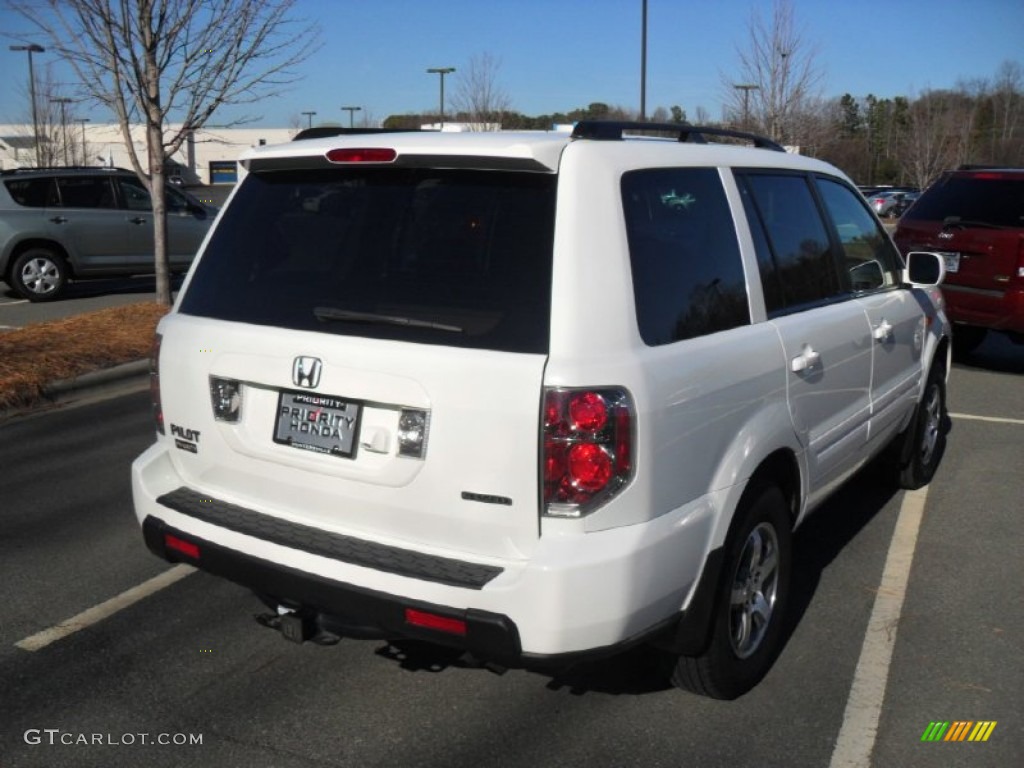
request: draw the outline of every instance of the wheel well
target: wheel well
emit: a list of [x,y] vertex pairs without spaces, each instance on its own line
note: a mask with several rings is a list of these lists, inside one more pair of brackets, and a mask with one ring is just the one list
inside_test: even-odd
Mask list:
[[[787,449],[780,449],[765,458],[754,472],[749,480],[744,496],[764,485],[775,485],[780,488],[788,502],[791,521],[795,522],[800,508],[800,499],[801,485],[799,467],[795,455]],[[748,500],[741,498],[741,504]]]
[[4,280],[10,284],[10,279],[14,263],[19,256],[26,251],[36,247],[49,249],[53,251],[62,258],[67,269],[69,277],[74,277],[74,272],[73,267],[66,251],[58,242],[39,238],[28,239],[17,244],[12,250],[8,260],[7,269]]

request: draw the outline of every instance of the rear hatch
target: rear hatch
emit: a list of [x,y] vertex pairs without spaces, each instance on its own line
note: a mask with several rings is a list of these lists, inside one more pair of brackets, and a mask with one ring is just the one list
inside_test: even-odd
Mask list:
[[548,348],[556,175],[503,169],[437,169],[420,156],[417,162],[294,168],[286,160],[246,175],[190,276],[175,314],[162,324],[161,379],[164,415],[172,433],[202,432],[195,450],[175,451],[181,473],[196,490],[291,521],[402,546],[487,557],[525,558],[536,544],[539,526],[538,453],[541,389]]
[[940,251],[946,256],[947,275],[943,284],[964,301],[975,295],[979,301],[998,299],[1009,288],[1024,285],[1024,199],[1024,172],[974,171],[948,174],[929,188],[901,219],[894,238],[903,253],[918,250]]

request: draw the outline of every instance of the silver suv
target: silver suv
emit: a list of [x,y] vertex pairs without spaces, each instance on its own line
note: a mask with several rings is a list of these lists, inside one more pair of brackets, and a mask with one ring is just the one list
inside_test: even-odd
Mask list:
[[[32,301],[50,301],[60,296],[68,280],[154,272],[152,207],[149,193],[133,172],[117,169],[87,168],[60,168],[56,169],[21,169],[0,172],[0,276],[21,296]],[[193,259],[217,212],[184,192],[167,187],[168,236],[172,271],[184,272]]]
[[174,309],[159,325],[152,379],[157,442],[132,464],[134,507],[151,551],[249,586],[273,609],[271,622],[293,640],[349,634],[428,639],[506,665],[529,665],[608,653],[643,640],[667,652],[674,684],[712,696],[734,698],[758,682],[779,653],[790,588],[792,530],[868,460],[881,455],[895,481],[912,488],[929,482],[942,456],[949,333],[939,289],[944,261],[930,252],[902,259],[867,203],[839,170],[750,136],[756,148],[704,143],[724,131],[671,125],[580,123],[573,133],[411,133],[317,138],[246,153],[243,178],[189,274]]

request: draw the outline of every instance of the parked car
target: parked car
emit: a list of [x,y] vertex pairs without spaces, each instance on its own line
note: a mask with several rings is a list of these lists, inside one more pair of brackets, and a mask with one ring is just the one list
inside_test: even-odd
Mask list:
[[[169,562],[184,562],[251,588],[272,611],[263,618],[293,640],[344,635],[426,639],[505,666],[563,663],[648,642],[671,659],[669,677],[676,686],[720,698],[737,697],[761,680],[782,646],[791,588],[793,529],[874,456],[904,488],[928,483],[942,459],[949,330],[941,303],[942,258],[930,253],[910,253],[905,264],[864,199],[839,170],[756,136],[675,124],[580,122],[572,133],[381,133],[318,138],[247,151],[241,181],[188,275],[176,306],[159,324],[151,372],[156,440],[131,466],[135,511],[149,549]],[[704,143],[721,135],[753,142],[755,148]],[[634,139],[634,131],[661,131],[661,138]]]
[[919,190],[907,188],[894,188],[874,193],[868,197],[868,201],[878,215],[885,217],[897,215],[896,211],[903,205],[907,195],[919,192]]
[[[17,293],[31,301],[50,301],[60,296],[69,280],[147,273],[154,271],[154,240],[152,206],[149,193],[133,172],[120,169],[88,168],[57,168],[53,169],[21,169],[0,172],[0,275]],[[187,193],[167,185],[169,257],[172,272],[185,272],[214,219],[217,209],[204,204]]]
[[904,253],[920,249],[936,251],[945,255],[947,276],[943,288],[950,318],[955,324],[954,340],[958,352],[968,353],[979,345],[989,330],[1003,332],[1017,343],[1024,343],[1024,169],[973,168],[946,172],[923,193],[917,202],[901,219],[894,235],[896,243]]
[[920,196],[920,191],[913,191],[903,193],[899,196],[894,205],[888,211],[889,216],[897,218],[901,217],[917,200]]

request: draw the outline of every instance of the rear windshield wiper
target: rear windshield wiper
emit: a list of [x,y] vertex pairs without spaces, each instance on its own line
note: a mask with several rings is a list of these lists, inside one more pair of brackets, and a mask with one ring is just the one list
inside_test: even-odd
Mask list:
[[1005,227],[987,222],[975,220],[962,219],[958,216],[947,216],[943,221],[943,229],[951,227],[976,228],[1005,229]]
[[322,322],[334,320],[373,324],[390,325],[430,329],[456,333],[464,332],[463,327],[408,317],[350,310],[328,307],[315,307],[313,311],[316,318]]

